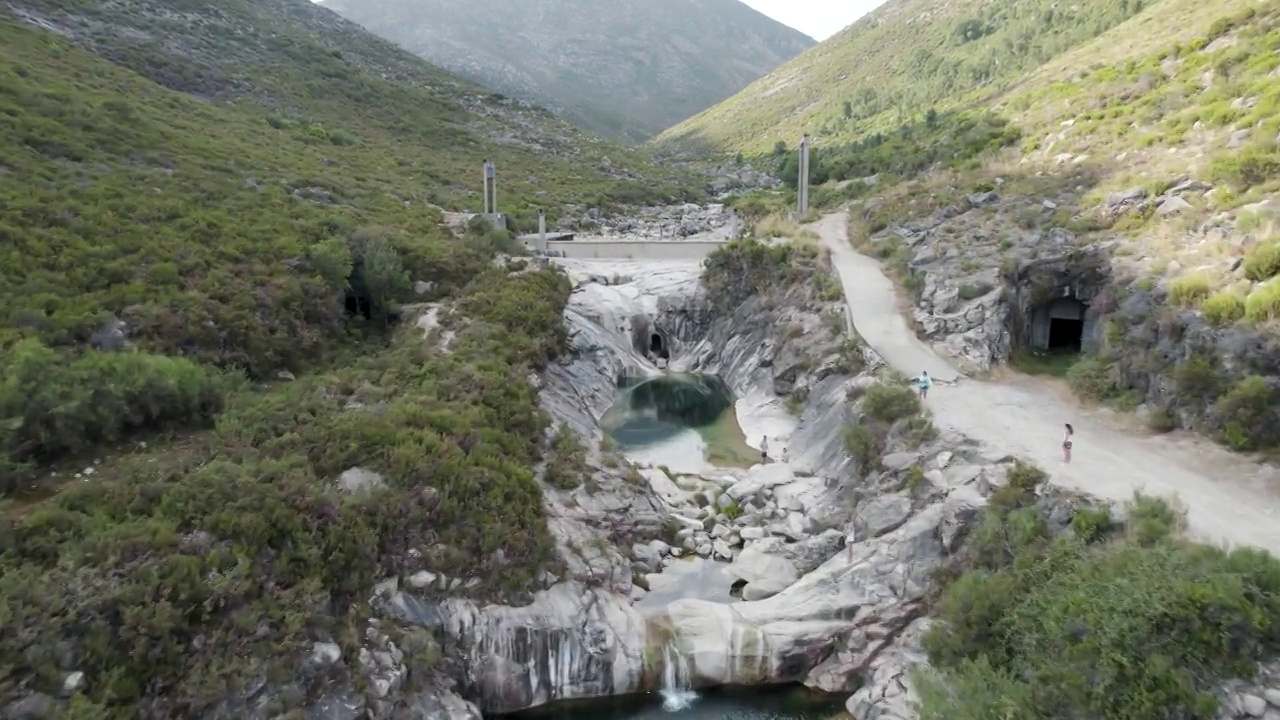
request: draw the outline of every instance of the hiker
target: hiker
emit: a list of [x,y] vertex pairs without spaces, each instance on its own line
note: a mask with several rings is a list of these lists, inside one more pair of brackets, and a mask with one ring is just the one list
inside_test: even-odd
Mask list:
[[1064,464],[1069,464],[1071,459],[1072,444],[1072,439],[1074,432],[1072,425],[1069,423],[1065,423],[1065,436],[1062,444]]
[[855,522],[851,519],[846,529],[845,543],[849,553],[849,562],[852,563],[854,558],[854,547],[856,543],[856,533]]
[[927,399],[927,394],[932,385],[932,381],[926,370],[917,379],[917,384],[919,391],[920,400],[923,401]]
[[761,460],[762,464],[768,462],[768,443],[767,436],[763,436],[762,441],[760,447],[761,456]]

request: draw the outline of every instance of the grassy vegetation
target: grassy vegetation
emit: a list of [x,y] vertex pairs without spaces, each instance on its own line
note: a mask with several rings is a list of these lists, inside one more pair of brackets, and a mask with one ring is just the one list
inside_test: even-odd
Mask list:
[[[30,691],[58,696],[66,672],[85,672],[77,718],[193,717],[258,680],[292,678],[313,642],[333,639],[351,655],[360,644],[356,610],[377,580],[423,570],[477,580],[463,593],[518,602],[555,561],[533,468],[548,460],[557,485],[575,484],[574,447],[545,441],[548,421],[527,378],[563,350],[567,278],[520,262],[494,267],[495,255],[512,250],[509,234],[474,224],[460,237],[441,225],[443,210],[479,209],[476,193],[466,190],[482,158],[495,158],[503,175],[502,203],[520,218],[544,205],[555,216],[567,202],[607,206],[679,197],[670,175],[647,167],[647,158],[584,138],[540,111],[520,110],[318,13],[311,4],[131,0],[129,4],[20,0],[12,7],[82,30],[100,56],[0,14],[0,476],[0,546],[0,706]],[[440,301],[444,327],[423,338],[411,301]],[[338,480],[353,467],[365,470],[363,490]],[[369,318],[345,312],[346,297],[358,297]],[[165,37],[165,43],[134,42],[138,32]]]
[[1034,491],[1046,476],[1035,468],[1019,466],[1010,471],[1009,484],[996,492],[968,543],[960,567],[939,575],[946,582],[935,606],[937,621],[924,638],[932,669],[917,678],[924,720],[984,720],[994,717],[1038,719],[1093,717],[1145,720],[1216,717],[1215,677],[1251,677],[1258,661],[1272,656],[1280,647],[1280,561],[1254,549],[1225,550],[1191,542],[1181,536],[1184,514],[1164,501],[1138,496],[1128,506],[1124,523],[1114,522],[1105,510],[1076,509],[1069,533],[1053,537]]
[[779,139],[795,143],[804,131],[840,143],[891,130],[959,107],[964,100],[993,92],[1062,52],[1083,44],[1156,3],[1089,0],[1067,8],[1048,0],[1019,0],[997,4],[960,0],[942,3],[915,0],[885,4],[837,35],[775,71],[728,100],[664,132],[658,141],[702,144],[762,154]]

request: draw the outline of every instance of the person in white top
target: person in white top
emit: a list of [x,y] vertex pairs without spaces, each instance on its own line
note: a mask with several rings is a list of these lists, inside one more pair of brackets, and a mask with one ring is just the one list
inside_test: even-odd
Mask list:
[[768,441],[767,436],[762,436],[762,441],[760,446],[761,458],[761,463],[768,463]]
[[852,519],[846,529],[846,535],[845,539],[846,545],[849,555],[849,560],[851,564],[853,561],[853,552],[856,541],[856,531]]
[[1062,444],[1064,464],[1069,464],[1071,460],[1071,455],[1073,444],[1074,429],[1070,423],[1065,423],[1065,436]]

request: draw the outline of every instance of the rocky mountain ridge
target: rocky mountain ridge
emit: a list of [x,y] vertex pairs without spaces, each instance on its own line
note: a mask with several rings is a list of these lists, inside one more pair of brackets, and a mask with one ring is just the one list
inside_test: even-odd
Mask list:
[[515,4],[491,0],[324,0],[324,5],[426,59],[503,94],[541,105],[588,129],[616,140],[639,142],[685,118],[713,105],[812,45],[812,39],[778,23],[735,0],[613,0],[529,0]]

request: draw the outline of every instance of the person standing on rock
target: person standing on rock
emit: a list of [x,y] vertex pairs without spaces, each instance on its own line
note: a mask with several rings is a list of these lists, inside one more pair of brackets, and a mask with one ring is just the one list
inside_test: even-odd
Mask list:
[[932,385],[932,381],[927,371],[923,371],[921,375],[917,379],[917,384],[919,391],[919,396],[921,401],[926,400],[928,392]]
[[1069,423],[1065,423],[1065,436],[1062,444],[1064,464],[1069,464],[1071,460],[1071,455],[1073,443],[1072,440],[1074,432],[1072,425]]
[[767,463],[768,461],[768,441],[767,436],[762,436],[762,441],[760,447],[761,456],[761,460],[762,464]]

